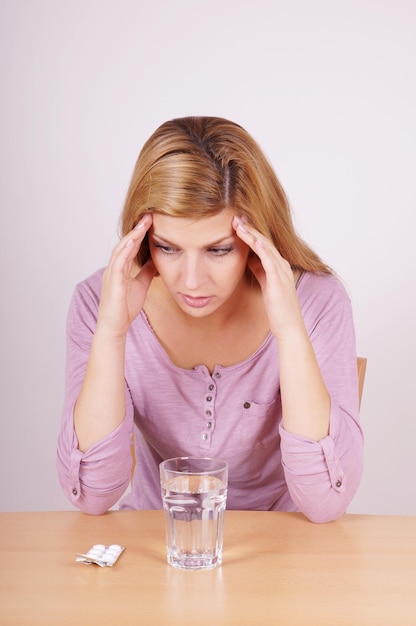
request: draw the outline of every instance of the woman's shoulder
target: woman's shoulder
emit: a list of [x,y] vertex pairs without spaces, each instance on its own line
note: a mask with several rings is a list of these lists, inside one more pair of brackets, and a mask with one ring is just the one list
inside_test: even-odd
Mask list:
[[100,268],[90,275],[76,284],[72,295],[70,307],[70,314],[81,315],[81,312],[86,310],[91,313],[97,311],[101,295],[103,274],[105,268]]
[[334,273],[314,272],[303,271],[297,282],[297,286],[298,290],[316,290],[316,289],[328,291],[341,291],[346,292],[346,288],[341,277]]
[[335,274],[327,273],[321,273],[303,272],[297,283],[297,291],[300,302],[308,302],[312,301],[317,302],[350,303],[350,296],[344,283],[340,277]]
[[91,274],[77,283],[75,287],[75,291],[80,293],[84,292],[85,293],[87,292],[96,293],[98,296],[101,292],[104,269],[106,268],[102,267]]

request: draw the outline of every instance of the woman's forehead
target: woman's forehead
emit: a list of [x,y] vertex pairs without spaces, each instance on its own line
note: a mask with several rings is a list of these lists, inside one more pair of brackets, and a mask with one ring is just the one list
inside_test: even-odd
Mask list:
[[226,209],[212,216],[193,218],[175,217],[157,213],[153,213],[153,222],[151,233],[155,236],[167,242],[178,243],[178,242],[194,240],[205,242],[209,244],[218,243],[235,235],[232,226],[232,220],[235,212],[229,209]]

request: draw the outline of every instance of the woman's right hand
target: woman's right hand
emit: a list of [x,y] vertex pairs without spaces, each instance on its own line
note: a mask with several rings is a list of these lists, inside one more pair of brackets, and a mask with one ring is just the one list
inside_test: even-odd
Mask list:
[[121,338],[126,335],[132,321],[136,318],[143,306],[149,286],[157,271],[150,258],[141,269],[134,263],[144,238],[152,223],[152,214],[145,214],[134,229],[117,244],[113,251],[108,265],[104,272],[97,324],[101,331],[115,338]]

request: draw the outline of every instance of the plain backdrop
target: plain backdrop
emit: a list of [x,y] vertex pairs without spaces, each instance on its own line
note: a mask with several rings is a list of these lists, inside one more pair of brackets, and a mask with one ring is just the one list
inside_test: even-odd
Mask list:
[[416,202],[416,3],[412,0],[151,0],[0,0],[1,251],[1,357],[0,508],[6,511],[71,509],[56,479],[55,454],[63,397],[66,310],[75,284],[106,263],[118,235],[118,220],[133,167],[142,144],[159,124],[172,117],[188,115],[219,115],[242,124],[262,146],[289,195],[297,230],[341,276],[353,301],[359,355],[369,358],[361,414],[366,438],[364,479],[349,511],[382,514],[415,515],[415,361],[416,343],[414,214]]

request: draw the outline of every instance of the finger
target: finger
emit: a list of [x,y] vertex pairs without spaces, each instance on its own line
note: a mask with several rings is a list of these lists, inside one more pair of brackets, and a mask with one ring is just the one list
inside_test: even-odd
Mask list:
[[252,250],[258,254],[266,247],[271,247],[271,249],[275,249],[272,242],[253,227],[241,218],[237,216],[234,216],[233,221],[233,226],[237,234]]
[[127,247],[127,248],[132,244],[141,244],[147,232],[152,224],[152,214],[145,214],[140,220],[134,228],[125,236],[121,239],[120,244],[120,248]]
[[126,262],[132,262],[136,257],[144,238],[152,223],[152,218],[151,214],[146,214],[141,219],[133,230],[131,231],[121,239],[114,249],[110,260],[110,264],[114,264],[117,266],[124,266]]
[[275,276],[290,275],[293,279],[293,274],[291,270],[290,265],[270,240],[248,223],[237,216],[234,216],[233,225],[237,234],[254,252],[256,256],[249,261],[249,266],[251,270],[261,285],[264,271],[270,277]]
[[138,272],[134,279],[142,283],[147,289],[150,284],[152,280],[157,273],[156,267],[154,266],[153,262],[150,258]]

